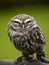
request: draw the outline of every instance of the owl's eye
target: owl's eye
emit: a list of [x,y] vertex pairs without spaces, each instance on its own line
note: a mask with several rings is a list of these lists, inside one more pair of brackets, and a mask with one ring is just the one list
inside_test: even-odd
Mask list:
[[14,26],[19,26],[20,22],[16,21],[14,21],[13,25],[14,23]]
[[33,20],[31,19],[27,19],[23,22],[28,23],[29,23]]
[[25,23],[30,23],[32,21],[28,21]]
[[29,25],[33,23],[33,20],[32,19],[28,19],[27,21],[26,19],[26,24]]
[[25,23],[28,25],[32,25],[33,23],[33,21],[29,21]]

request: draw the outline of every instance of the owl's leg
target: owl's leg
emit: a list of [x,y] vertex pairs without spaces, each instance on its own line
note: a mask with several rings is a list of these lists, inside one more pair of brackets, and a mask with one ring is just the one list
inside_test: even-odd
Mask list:
[[15,62],[16,64],[22,61],[25,57],[23,54],[21,55],[17,58]]
[[30,54],[29,56],[31,59],[32,60],[37,60],[37,56],[36,53],[32,53],[34,54]]

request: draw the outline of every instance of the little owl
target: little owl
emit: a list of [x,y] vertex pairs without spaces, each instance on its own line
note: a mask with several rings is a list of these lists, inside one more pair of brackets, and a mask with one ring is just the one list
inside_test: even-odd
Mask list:
[[[10,20],[7,27],[8,37],[9,35],[10,40],[14,45],[16,48],[17,49],[21,51],[22,52],[22,56],[18,57],[21,58],[24,56],[26,58],[32,57],[32,59],[35,54],[35,58],[39,59],[40,58],[43,56],[44,58],[45,55],[43,50],[45,42],[45,38],[42,32],[41,31],[41,30],[37,24],[33,17],[26,14],[20,14],[18,15],[17,15]],[[34,55],[33,56],[33,54],[34,54]]]

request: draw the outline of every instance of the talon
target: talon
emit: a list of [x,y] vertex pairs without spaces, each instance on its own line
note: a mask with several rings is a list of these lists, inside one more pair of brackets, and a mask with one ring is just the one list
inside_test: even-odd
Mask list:
[[29,55],[30,59],[31,57],[32,59],[33,60],[37,59],[36,53]]

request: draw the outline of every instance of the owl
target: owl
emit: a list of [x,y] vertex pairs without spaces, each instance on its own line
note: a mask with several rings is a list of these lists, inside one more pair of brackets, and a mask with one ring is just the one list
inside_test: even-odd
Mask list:
[[[18,15],[17,15],[10,20],[7,27],[7,32],[10,39],[10,40],[15,47],[17,49],[22,52],[22,56],[18,57],[20,58],[21,57],[25,57],[26,58],[30,56],[31,57],[33,57],[35,54],[35,58],[39,58],[38,59],[42,57],[43,56],[45,56],[43,49],[45,44],[45,38],[42,32],[41,31],[40,27],[38,25],[32,16],[25,14],[20,14]],[[33,56],[33,54],[34,54],[34,55]]]

